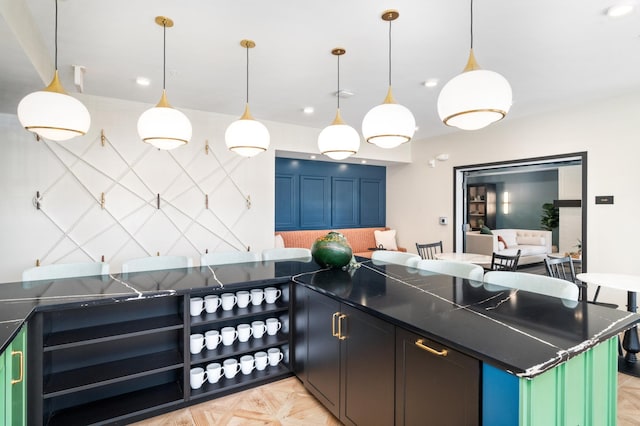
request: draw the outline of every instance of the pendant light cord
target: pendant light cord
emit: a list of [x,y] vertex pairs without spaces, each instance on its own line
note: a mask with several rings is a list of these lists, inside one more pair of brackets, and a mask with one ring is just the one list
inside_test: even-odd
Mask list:
[[388,37],[389,41],[389,50],[388,54],[389,60],[389,67],[388,65],[389,71],[388,81],[389,83],[389,87],[391,87],[391,65],[392,61],[391,56],[391,26],[392,22],[390,19],[389,24],[389,33]]
[[340,107],[340,55],[337,55],[337,108],[339,111]]
[[472,50],[473,48],[473,0],[470,0],[470,46]]
[[56,0],[55,3],[55,25],[54,46],[55,68],[55,70],[58,70],[58,0]]
[[246,103],[248,106],[249,102],[249,46],[247,42],[246,51]]
[[163,21],[163,92],[166,88],[166,21],[167,20]]

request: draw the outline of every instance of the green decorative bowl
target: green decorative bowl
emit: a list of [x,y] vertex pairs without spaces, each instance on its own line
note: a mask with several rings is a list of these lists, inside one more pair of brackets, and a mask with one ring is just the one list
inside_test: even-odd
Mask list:
[[330,232],[324,236],[317,239],[311,247],[311,253],[314,260],[322,267],[328,267],[341,268],[349,264],[353,255],[352,250],[348,242],[344,236],[337,232]]

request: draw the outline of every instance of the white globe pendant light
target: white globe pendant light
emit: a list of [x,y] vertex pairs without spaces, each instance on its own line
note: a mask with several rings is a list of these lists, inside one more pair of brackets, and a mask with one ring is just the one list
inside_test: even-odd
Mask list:
[[267,128],[261,123],[255,120],[251,115],[249,107],[249,49],[255,48],[255,41],[243,39],[239,44],[246,49],[246,64],[247,68],[246,75],[246,101],[244,113],[240,118],[229,125],[225,133],[225,142],[228,149],[244,157],[252,157],[268,149],[270,142],[270,135]]
[[55,5],[55,69],[54,76],[50,84],[44,89],[27,95],[20,102],[17,109],[18,119],[24,128],[46,139],[57,141],[62,141],[86,134],[90,126],[90,115],[86,107],[78,100],[66,93],[59,79],[57,57],[58,5],[56,0]]
[[346,53],[346,50],[342,48],[334,48],[331,53],[337,56],[338,69],[337,72],[337,110],[335,118],[331,125],[323,129],[318,137],[318,147],[321,153],[335,160],[343,160],[354,154],[356,154],[360,146],[360,136],[354,128],[346,124],[342,119],[340,113],[340,75],[339,66],[340,56]]
[[500,120],[506,116],[512,104],[512,89],[507,80],[501,75],[495,72],[481,69],[475,59],[473,49],[473,0],[471,0],[471,48],[467,64],[462,73],[450,80],[442,89],[439,95],[437,104],[439,115],[444,124],[466,130],[476,130],[487,126],[492,123]]
[[170,18],[159,16],[155,18],[155,22],[163,27],[163,89],[160,101],[155,107],[149,109],[142,113],[138,120],[137,126],[139,137],[146,143],[148,143],[161,150],[171,150],[184,145],[190,141],[192,134],[192,127],[190,122],[186,115],[171,106],[167,100],[166,91],[166,28],[174,26],[174,22]]
[[402,144],[410,141],[414,134],[416,125],[414,116],[409,109],[395,102],[392,92],[391,77],[391,22],[399,17],[398,11],[394,10],[386,10],[381,17],[384,21],[389,21],[389,86],[386,98],[382,104],[373,108],[365,115],[362,125],[362,132],[366,141],[383,148],[394,148]]

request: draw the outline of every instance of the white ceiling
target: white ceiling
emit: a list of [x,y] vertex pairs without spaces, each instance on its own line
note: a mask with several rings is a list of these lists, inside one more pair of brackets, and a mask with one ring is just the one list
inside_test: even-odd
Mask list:
[[[341,58],[341,87],[356,94],[340,101],[343,119],[359,131],[365,112],[385,99],[388,76],[388,24],[379,18],[384,9],[398,9],[401,17],[392,24],[392,82],[395,99],[414,113],[419,129],[415,138],[424,138],[452,131],[438,120],[436,104],[438,94],[444,83],[459,73],[465,65],[469,49],[469,0],[323,0],[319,1],[281,0],[59,0],[59,68],[67,91],[74,92],[71,64],[85,65],[84,93],[150,103],[158,102],[162,85],[162,28],[154,23],[155,16],[164,15],[173,19],[176,25],[167,31],[167,94],[172,106],[240,116],[244,107],[246,52],[238,43],[245,38],[254,39],[257,46],[250,51],[250,104],[254,118],[320,128],[329,125],[335,116],[336,58],[330,53],[333,47],[346,47],[347,54]],[[474,50],[480,66],[503,74],[512,86],[514,97],[509,119],[640,89],[640,10],[618,19],[607,18],[602,12],[617,0],[476,0],[474,4]],[[21,97],[45,86],[37,70],[49,82],[53,65],[54,0],[0,0],[0,112],[14,113]],[[153,81],[149,87],[136,86],[135,77],[144,75]],[[439,86],[431,90],[421,84],[430,77],[440,79]],[[34,65],[29,57],[41,58],[46,54],[44,65]],[[305,105],[316,108],[313,116],[301,113]],[[19,13],[23,3],[33,20]],[[15,34],[32,46],[22,48]]]

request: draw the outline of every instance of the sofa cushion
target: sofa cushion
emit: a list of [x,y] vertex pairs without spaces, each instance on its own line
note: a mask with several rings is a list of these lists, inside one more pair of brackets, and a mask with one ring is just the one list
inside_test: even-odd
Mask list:
[[397,250],[396,237],[396,230],[391,230],[385,231],[375,230],[374,234],[376,245],[376,247],[380,247],[384,248],[388,250]]
[[276,234],[274,240],[274,248],[285,248],[284,240],[283,239],[282,235],[278,234]]
[[520,245],[538,245],[543,246],[547,243],[546,242],[544,237],[532,236],[518,236],[517,239],[517,243]]
[[518,244],[517,239],[517,234],[515,230],[511,229],[497,229],[493,231],[494,235],[498,235],[503,237],[505,244],[507,248]]

